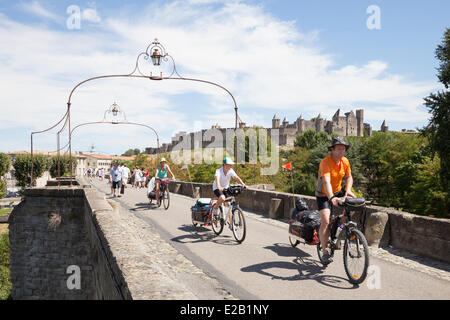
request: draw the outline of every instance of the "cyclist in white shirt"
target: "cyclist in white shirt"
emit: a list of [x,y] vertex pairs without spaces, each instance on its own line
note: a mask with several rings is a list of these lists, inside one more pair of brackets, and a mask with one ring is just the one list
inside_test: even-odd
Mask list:
[[[245,184],[232,168],[232,166],[234,163],[230,158],[224,158],[222,167],[216,170],[215,177],[213,184],[213,188],[214,194],[219,198],[215,205],[213,209],[213,213],[216,214],[218,209],[225,200],[226,196],[223,191],[224,188],[228,188],[230,183],[231,177],[233,177],[238,183],[247,188]],[[231,210],[228,219],[231,226]]]

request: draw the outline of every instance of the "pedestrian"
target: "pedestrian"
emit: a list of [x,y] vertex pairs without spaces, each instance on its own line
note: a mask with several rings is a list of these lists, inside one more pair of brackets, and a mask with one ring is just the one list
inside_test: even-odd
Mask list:
[[120,192],[120,191],[122,184],[122,178],[123,176],[121,168],[119,168],[119,163],[117,160],[114,164],[113,168],[110,170],[111,180],[112,182],[113,196],[116,197],[116,190],[118,190],[118,197],[121,197]]
[[130,174],[130,169],[124,164],[122,164],[121,169],[122,169],[123,177],[123,184],[126,189],[128,181]]

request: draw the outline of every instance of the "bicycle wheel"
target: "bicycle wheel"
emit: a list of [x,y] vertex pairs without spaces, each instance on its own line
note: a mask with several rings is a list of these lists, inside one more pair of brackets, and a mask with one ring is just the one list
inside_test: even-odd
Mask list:
[[169,208],[170,202],[170,196],[169,191],[167,188],[164,192],[163,197],[163,202],[165,210],[167,210]]
[[233,210],[232,217],[232,223],[233,223],[232,227],[232,231],[235,239],[238,243],[242,243],[244,241],[246,234],[246,225],[244,215],[242,211],[238,208],[237,208]]
[[298,240],[294,239],[290,236],[289,237],[289,241],[292,247],[296,247],[300,242]]
[[362,232],[356,229],[350,231],[348,236],[345,240],[344,251],[343,250],[344,260],[344,265],[346,273],[349,279],[350,283],[354,284],[358,284],[362,283],[365,279],[367,275],[367,271],[369,264],[369,251],[367,242]]
[[211,222],[212,228],[214,232],[216,235],[220,235],[223,230],[224,225],[224,221],[219,218],[224,214],[222,214],[223,210],[222,207],[219,207],[219,209],[217,212],[217,214],[212,213],[211,216]]

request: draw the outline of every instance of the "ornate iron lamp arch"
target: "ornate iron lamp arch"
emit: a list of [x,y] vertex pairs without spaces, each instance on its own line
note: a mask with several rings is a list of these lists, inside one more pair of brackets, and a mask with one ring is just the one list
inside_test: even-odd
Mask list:
[[[67,111],[61,120],[56,124],[50,128],[37,133],[49,131],[61,123],[65,117],[66,120],[62,128],[58,133],[62,132],[67,126],[69,133],[69,155],[71,156],[72,153],[71,148],[71,105],[72,97],[77,88],[90,81],[108,78],[124,78],[128,77],[135,78],[141,78],[153,80],[176,80],[193,81],[213,85],[225,91],[232,99],[234,105],[235,115],[235,133],[241,120],[238,115],[238,108],[236,100],[231,92],[223,86],[211,81],[193,78],[185,78],[181,76],[176,69],[175,61],[172,56],[170,56],[160,42],[156,39],[147,47],[146,51],[139,54],[136,60],[136,64],[134,69],[130,74],[107,75],[92,77],[82,81],[73,87],[69,95],[67,105]],[[168,76],[155,76],[150,73],[150,75],[146,75],[139,69],[139,59],[143,56],[145,60],[160,58],[159,62],[171,60],[173,64],[172,73]],[[235,141],[234,146],[234,151],[235,159],[237,159],[237,144]],[[72,175],[70,175],[70,186],[72,186]],[[72,164],[70,161],[70,169],[72,173]],[[148,52],[152,50],[154,50],[151,54]],[[33,157],[33,152],[31,152],[31,157]],[[235,169],[237,170],[237,161]],[[156,53],[154,49],[158,49]],[[32,146],[30,150],[34,150]],[[175,73],[177,77],[174,77]]]
[[[160,147],[159,136],[156,130],[152,127],[143,123],[131,122],[126,119],[125,113],[115,102],[105,111],[104,116],[102,121],[94,121],[82,123],[72,128],[70,132],[70,136],[72,136],[73,132],[77,129],[83,126],[89,125],[100,124],[114,124],[112,125],[121,124],[125,124],[138,126],[145,127],[153,131],[156,136],[157,142],[157,151]],[[60,147],[60,134],[65,129],[65,125],[61,130],[57,132],[57,148],[58,158],[60,155],[60,151],[65,149],[67,147],[71,145],[68,141],[63,147]],[[107,121],[106,118],[106,114],[111,113],[116,117],[119,113],[123,115],[123,121],[113,121],[115,120]],[[60,171],[60,161],[58,161],[58,186],[60,186],[60,180],[61,176]],[[72,166],[70,170],[72,173]],[[70,166],[72,163],[70,161]]]

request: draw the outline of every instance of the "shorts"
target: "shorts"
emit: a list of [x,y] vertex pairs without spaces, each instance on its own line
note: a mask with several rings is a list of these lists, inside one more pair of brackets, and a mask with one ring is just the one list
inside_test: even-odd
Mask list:
[[[332,210],[332,206],[330,201],[329,201],[328,197],[324,196],[326,197],[316,197],[318,208],[319,211],[324,209],[328,209]],[[344,196],[345,192],[344,189],[342,189],[333,195],[336,197],[340,197]]]
[[226,196],[224,197],[227,198],[228,196],[228,195],[222,191],[218,190],[220,189],[216,189],[215,188],[214,193],[218,198],[222,195]]
[[112,184],[112,188],[115,189],[120,189],[122,185],[122,182],[120,181],[113,181]]

